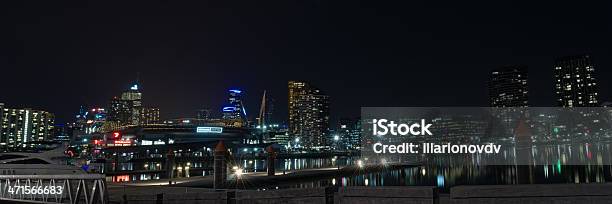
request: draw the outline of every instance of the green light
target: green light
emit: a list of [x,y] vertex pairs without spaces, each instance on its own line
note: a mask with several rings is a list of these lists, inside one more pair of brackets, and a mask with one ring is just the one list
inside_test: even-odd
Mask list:
[[557,168],[559,173],[561,173],[561,162],[559,159],[557,162]]

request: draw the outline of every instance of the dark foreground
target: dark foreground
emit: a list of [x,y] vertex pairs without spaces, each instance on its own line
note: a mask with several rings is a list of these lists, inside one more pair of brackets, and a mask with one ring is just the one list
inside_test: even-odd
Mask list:
[[482,203],[518,203],[522,204],[541,203],[612,203],[612,184],[607,183],[603,184],[541,184],[519,185],[488,185],[460,186],[452,187],[449,194],[438,193],[436,187],[415,187],[411,186],[391,187],[339,187],[269,190],[216,190],[199,188],[179,187],[148,186],[144,187],[134,186],[109,186],[110,203],[178,203],[182,204],[197,203],[261,203],[265,204],[272,203],[302,203],[306,204],[325,203],[348,203],[352,204],[369,203],[437,203],[444,204],[449,203],[453,204]]

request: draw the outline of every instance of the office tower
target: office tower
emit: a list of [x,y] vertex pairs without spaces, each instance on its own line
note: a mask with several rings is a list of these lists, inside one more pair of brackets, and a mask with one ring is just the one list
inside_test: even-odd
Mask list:
[[196,118],[200,120],[209,120],[210,118],[210,109],[204,108],[205,109],[201,109],[197,111],[197,116]]
[[109,110],[108,111],[108,119],[106,120],[116,123],[120,125],[126,125],[130,123],[131,121],[130,119],[132,114],[131,112],[131,108],[129,102],[117,97],[114,97],[111,101],[109,106],[110,106]]
[[292,81],[288,81],[289,111],[289,133],[299,141],[298,145],[310,149],[318,149],[324,147],[326,144],[325,138],[329,127],[329,96],[325,95],[318,89],[304,82]]
[[127,90],[122,93],[120,97],[113,97],[110,103],[110,107],[108,111],[108,121],[115,123],[120,126],[127,125],[137,125],[141,124],[142,114],[143,116],[142,98],[142,94],[139,90],[140,86],[137,81]]
[[489,95],[490,107],[528,107],[528,95],[527,74],[527,70],[526,66],[506,66],[491,72],[488,84],[489,88]]
[[242,126],[246,125],[247,120],[246,115],[247,114],[242,101],[242,91],[237,89],[230,89],[229,91],[228,104],[222,108],[223,115],[222,118],[228,126],[242,127]]
[[159,108],[150,107],[146,107],[141,110],[143,110],[141,114],[141,120],[142,124],[159,124],[160,122],[160,112]]
[[577,56],[570,56],[557,59],[554,66],[555,88],[558,106],[567,107],[590,107],[597,106],[598,104],[597,82],[594,75],[594,68],[589,55],[581,55]]
[[34,110],[28,108],[18,109],[4,107],[4,105],[0,104],[1,109],[0,122],[0,150],[9,150],[21,147],[25,147],[27,143],[49,140],[53,139],[53,135],[54,115],[46,111]]
[[128,107],[129,105],[131,116],[130,114],[129,124],[136,125],[140,125],[141,123],[140,118],[141,120],[141,114],[143,110],[142,103],[142,94],[139,90],[139,85],[140,84],[136,83],[126,91],[122,93],[121,98],[121,100],[127,101]]
[[342,143],[348,149],[360,149],[361,145],[361,120],[358,118],[341,118],[338,122],[336,129],[336,134],[338,135],[339,139]]

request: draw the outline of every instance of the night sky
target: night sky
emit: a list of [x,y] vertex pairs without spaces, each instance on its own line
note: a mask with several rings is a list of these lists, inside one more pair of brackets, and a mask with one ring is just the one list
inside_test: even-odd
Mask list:
[[54,112],[61,123],[72,119],[80,106],[106,106],[111,98],[129,87],[140,71],[145,106],[160,106],[163,119],[179,117],[193,117],[197,108],[208,107],[218,111],[225,101],[228,87],[237,87],[245,90],[246,109],[253,117],[259,109],[259,102],[264,88],[276,101],[275,119],[285,121],[287,110],[287,80],[306,80],[330,95],[332,118],[358,116],[361,106],[488,106],[486,83],[489,71],[504,65],[523,64],[529,66],[530,106],[554,106],[552,66],[555,57],[589,53],[593,58],[603,101],[609,101],[612,70],[611,1],[592,3],[582,1],[562,2],[527,1],[523,2],[495,1],[330,1],[199,1],[191,3],[178,2],[128,1],[112,2],[14,1],[17,5],[0,5],[2,31],[0,35],[0,101],[11,107],[30,107]]

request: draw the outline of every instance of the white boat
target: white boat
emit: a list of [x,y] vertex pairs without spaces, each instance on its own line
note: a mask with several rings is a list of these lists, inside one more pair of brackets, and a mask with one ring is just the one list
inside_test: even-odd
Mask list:
[[56,144],[52,150],[37,152],[14,152],[0,153],[0,175],[44,175],[67,174],[85,174],[86,172],[80,168],[75,166],[67,165],[67,157],[64,153],[67,147],[67,144]]

